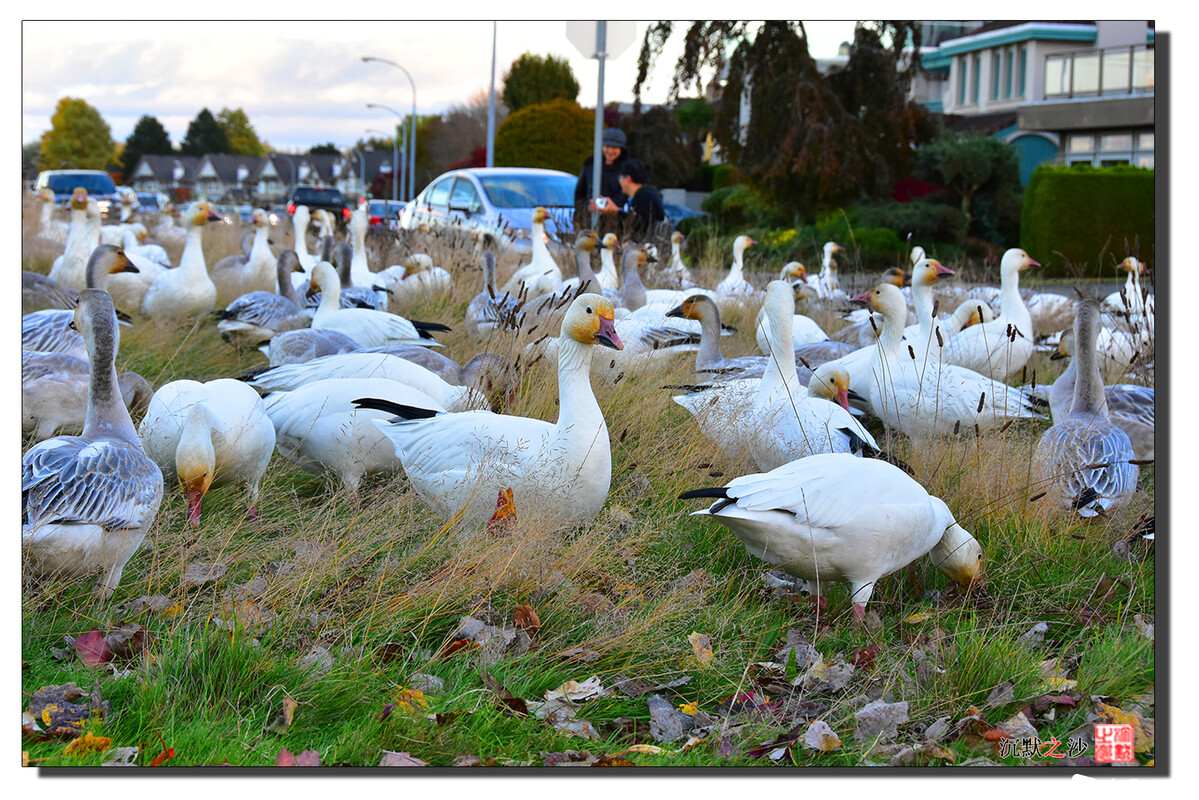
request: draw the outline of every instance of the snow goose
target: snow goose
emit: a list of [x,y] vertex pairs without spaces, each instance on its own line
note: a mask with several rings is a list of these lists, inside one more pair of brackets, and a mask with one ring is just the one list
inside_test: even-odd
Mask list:
[[[340,290],[339,297],[339,308],[368,308],[374,310],[385,310],[385,291],[372,286],[355,286],[351,277],[351,266],[353,262],[353,248],[347,242],[335,242],[327,249],[330,256],[329,262],[334,266],[339,279]],[[298,291],[303,297],[302,305],[306,308],[314,310],[319,306],[321,297],[319,291],[310,293],[311,283],[311,275],[309,280],[301,285]]]
[[[1154,434],[1155,414],[1155,389],[1133,384],[1115,384],[1104,387],[1107,411],[1112,422],[1127,434],[1132,444],[1136,461],[1154,460],[1155,440]],[[1054,425],[1062,422],[1072,409],[1077,371],[1076,362],[1072,360],[1065,370],[1049,387],[1048,395]],[[1069,358],[1073,350],[1073,330],[1062,336],[1057,350],[1049,357],[1054,360]]]
[[362,349],[360,353],[383,353],[410,361],[428,370],[448,383],[457,386],[477,388],[483,392],[493,410],[506,408],[514,402],[520,379],[516,371],[506,358],[498,353],[487,351],[477,353],[461,365],[434,349],[408,345],[393,345],[381,347]]
[[366,243],[366,237],[369,226],[369,213],[367,205],[359,205],[351,215],[348,230],[352,254],[349,270],[350,286],[370,289],[374,284],[376,275],[370,266]]
[[313,329],[331,329],[343,333],[363,347],[377,346],[390,343],[415,344],[426,346],[441,346],[432,340],[430,331],[449,329],[444,325],[429,323],[414,323],[400,316],[377,310],[361,308],[340,308],[340,281],[332,266],[327,262],[319,262],[313,271],[312,282],[307,292],[311,295],[320,290],[322,297],[311,324]]
[[218,321],[217,326],[223,340],[232,344],[239,350],[247,344],[258,346],[270,340],[279,332],[308,327],[313,315],[312,311],[304,308],[291,282],[291,275],[303,272],[298,256],[294,250],[282,250],[277,260],[277,282],[279,293],[256,291],[243,295],[215,314]]
[[692,279],[690,271],[683,261],[681,253],[684,237],[680,231],[674,231],[671,236],[671,260],[667,268],[661,272],[661,276],[667,288],[672,288],[685,291],[696,288],[697,284]]
[[[700,342],[696,353],[695,372],[707,373],[707,377],[724,381],[743,378],[758,378],[765,372],[768,356],[746,356],[734,358],[726,358],[721,351],[720,338],[723,334],[719,308],[710,296],[695,293],[666,313],[665,317],[697,321],[700,326]],[[805,368],[804,380],[810,377],[810,371]]]
[[734,240],[733,251],[734,257],[728,275],[720,281],[715,291],[717,304],[726,312],[733,308],[756,304],[758,298],[761,294],[744,276],[744,251],[749,247],[755,245],[757,241],[746,235],[740,235]]
[[815,289],[819,298],[825,300],[845,299],[846,295],[840,286],[837,271],[837,265],[834,255],[839,252],[845,252],[844,248],[836,242],[830,241],[824,244],[821,271],[817,276],[808,276],[807,283]]
[[1117,269],[1128,272],[1128,277],[1120,290],[1105,297],[1102,303],[1103,312],[1125,318],[1125,314],[1134,319],[1141,317],[1152,317],[1154,306],[1153,295],[1141,287],[1140,276],[1146,272],[1145,265],[1132,255],[1117,265]]
[[257,374],[248,383],[265,396],[278,391],[292,391],[313,381],[337,378],[383,378],[407,385],[434,399],[442,410],[462,411],[486,408],[488,403],[482,392],[470,386],[451,384],[430,370],[412,361],[384,353],[351,352],[322,357],[303,363],[282,365]]
[[347,491],[355,497],[362,478],[372,475],[394,475],[402,469],[395,447],[372,422],[389,420],[393,415],[382,411],[355,408],[353,401],[364,396],[376,397],[395,403],[439,410],[440,406],[434,399],[410,386],[383,378],[331,378],[311,382],[287,392],[275,392],[264,399],[266,411],[275,427],[277,449],[284,458],[312,474],[335,476]]
[[[792,350],[807,344],[829,341],[830,337],[820,326],[816,321],[805,315],[796,313],[791,316],[791,332]],[[765,305],[762,306],[755,319],[756,341],[760,351],[764,354],[769,354],[766,332],[767,327],[764,323]]]
[[957,523],[947,505],[894,465],[839,453],[816,455],[786,463],[768,472],[737,477],[723,487],[684,492],[679,498],[716,498],[708,509],[695,512],[691,516],[711,516],[731,530],[751,555],[777,566],[796,577],[819,584],[831,581],[849,582],[855,625],[863,621],[866,605],[878,580],[928,554],[937,569],[962,586],[980,585],[984,554],[977,540]]
[[311,327],[277,333],[269,342],[264,342],[258,349],[267,357],[271,367],[293,363],[301,363],[323,356],[355,351],[361,348],[356,342],[341,332],[328,329],[313,330]]
[[293,277],[293,286],[299,288],[317,262],[317,258],[308,252],[307,237],[307,231],[312,219],[309,209],[306,205],[298,205],[292,217],[293,227],[293,249],[297,256],[301,265],[303,274]]
[[247,515],[251,520],[258,517],[257,502],[260,483],[275,447],[275,429],[258,394],[239,380],[218,379],[204,383],[191,380],[178,380],[164,385],[156,392],[138,429],[147,454],[161,469],[166,481],[180,486],[186,500],[189,522],[196,524],[200,519],[204,497],[211,488],[239,484],[247,490],[249,508]]
[[57,283],[78,290],[86,287],[86,265],[91,254],[100,243],[100,208],[94,198],[89,198],[86,191],[82,187],[75,189],[69,202],[70,222],[64,253],[54,260],[48,276]]
[[38,238],[51,245],[60,246],[65,245],[70,227],[68,222],[55,219],[55,213],[57,206],[54,197],[54,192],[48,188],[42,188],[36,195],[40,204]]
[[[27,314],[22,317],[22,350],[44,352],[63,353],[83,358],[88,353],[85,338],[75,327],[75,315],[73,310],[47,309]],[[110,274],[128,271],[136,271],[120,249],[110,245],[100,245],[95,248],[88,261],[86,269],[86,281],[88,288],[103,290]]]
[[597,276],[601,290],[607,290],[601,293],[614,292],[620,288],[620,279],[618,270],[615,263],[615,252],[620,246],[618,237],[613,232],[604,235],[600,243],[600,251],[601,271]]
[[1031,316],[1019,290],[1019,275],[1022,270],[1041,266],[1020,248],[1011,248],[1005,252],[1000,264],[1002,303],[1001,313],[992,321],[967,328],[946,343],[943,353],[946,362],[965,367],[1000,381],[1012,374],[1019,373],[1026,364],[1034,349]]
[[74,314],[74,325],[86,340],[90,369],[88,405],[82,435],[48,439],[31,447],[22,458],[22,543],[26,573],[36,577],[51,575],[78,577],[99,573],[96,590],[104,600],[117,588],[124,567],[140,545],[156,516],[163,494],[163,472],[147,457],[117,388],[115,358],[119,333],[111,297],[101,290],[84,289]]
[[270,250],[269,235],[270,218],[263,209],[254,209],[249,220],[254,229],[253,245],[249,254],[229,256],[218,261],[211,269],[211,279],[217,289],[216,304],[224,307],[242,295],[254,291],[276,292],[276,259]]
[[599,241],[598,234],[593,230],[582,230],[577,234],[572,249],[576,262],[577,276],[564,280],[562,284],[562,289],[569,289],[577,294],[584,292],[602,293],[611,300],[615,293],[602,292],[601,285],[591,266],[590,254],[596,249]]
[[560,269],[548,250],[544,229],[544,223],[549,214],[544,207],[537,207],[533,212],[531,231],[532,254],[530,263],[518,268],[503,286],[502,291],[514,294],[520,293],[522,285],[528,288],[526,296],[534,297],[560,290],[563,276]]
[[1100,308],[1098,302],[1087,300],[1079,303],[1074,324],[1075,351],[1073,355],[1076,378],[1070,411],[1042,435],[1034,454],[1034,463],[1039,483],[1048,504],[1056,508],[1074,511],[1084,518],[1110,515],[1126,505],[1137,488],[1139,467],[1129,462],[1135,459],[1129,436],[1111,421],[1099,372],[1096,345],[1100,324]]
[[[903,344],[901,322],[906,313],[904,300],[898,288],[884,282],[868,293],[853,299],[884,315],[883,327],[876,346],[863,349],[870,356],[869,371],[864,380],[856,380],[851,372],[851,385],[867,398],[871,411],[890,428],[901,431],[919,445],[929,437],[971,433],[995,428],[1012,418],[1044,418],[1036,409],[1045,404],[1043,400],[965,368],[943,362],[937,354],[942,348],[930,348],[927,358],[919,358],[914,348]],[[846,358],[830,363],[843,365],[864,351],[857,351]]]
[[120,246],[131,259],[143,259],[163,267],[171,267],[170,260],[165,248],[158,244],[147,242],[148,234],[145,224],[138,222],[126,224]]
[[556,423],[479,411],[449,414],[378,402],[367,397],[357,401],[358,406],[393,412],[395,419],[375,423],[390,439],[412,485],[425,502],[443,515],[460,518],[469,524],[485,522],[492,514],[498,492],[511,488],[516,505],[556,526],[584,524],[592,520],[605,503],[611,482],[611,454],[607,427],[589,381],[594,344],[618,350],[623,346],[614,326],[614,307],[599,294],[585,293],[574,300],[562,323],[558,353],[558,387],[559,415]]
[[114,224],[101,225],[101,243],[124,247],[125,234],[132,221],[133,206],[137,202],[136,195],[129,193],[121,193],[118,198],[117,205],[119,212],[119,222]]
[[[905,326],[903,333],[904,340],[914,348],[917,362],[924,362],[930,349],[935,345],[938,353],[941,346],[950,338],[948,329],[942,327],[942,320],[935,314],[936,304],[934,300],[932,286],[943,277],[954,275],[953,271],[945,267],[938,260],[925,258],[920,261],[914,266],[911,279],[913,309],[918,322],[914,325]],[[973,301],[967,301],[963,304],[969,312],[968,303]]]
[[478,344],[487,340],[494,334],[506,328],[515,327],[516,317],[515,310],[519,304],[516,297],[508,293],[498,294],[496,288],[496,264],[494,254],[489,250],[484,250],[481,256],[484,290],[473,297],[467,308],[465,316],[465,325],[467,333],[472,342]]
[[149,306],[150,314],[172,314],[172,303],[178,301],[180,309],[194,309],[179,313],[197,314],[210,312],[215,306],[216,295],[209,287],[212,283],[208,273],[202,242],[203,230],[209,222],[222,219],[207,201],[196,201],[185,206],[179,214],[186,232],[186,238],[178,266],[172,269],[165,269],[155,262],[130,258],[139,271],[134,275],[116,275],[109,280],[107,288],[117,308],[146,313],[146,298],[151,288],[161,280],[162,284],[154,291],[155,298]]
[[[61,353],[23,351],[21,405],[23,434],[32,435],[35,442],[59,435],[78,435],[83,429],[86,415],[90,378],[90,367],[87,359]],[[141,376],[131,371],[117,375],[118,390],[127,409],[132,417],[141,418],[153,393],[152,386]]]
[[453,290],[453,281],[449,272],[441,267],[435,266],[431,257],[422,253],[409,255],[403,265],[392,266],[375,274],[375,280],[371,286],[376,291],[382,291],[384,309],[396,313],[405,313],[416,307],[439,300],[448,300]]

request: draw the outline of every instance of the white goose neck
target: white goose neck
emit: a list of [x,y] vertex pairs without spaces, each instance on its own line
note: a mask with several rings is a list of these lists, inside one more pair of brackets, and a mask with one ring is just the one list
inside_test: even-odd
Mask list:
[[568,335],[560,335],[558,351],[559,415],[557,424],[561,428],[602,417],[590,383],[590,368],[595,345],[581,343]]
[[189,228],[186,235],[185,245],[180,260],[179,268],[187,270],[189,274],[196,271],[207,271],[203,253],[202,244],[203,226],[196,225]]

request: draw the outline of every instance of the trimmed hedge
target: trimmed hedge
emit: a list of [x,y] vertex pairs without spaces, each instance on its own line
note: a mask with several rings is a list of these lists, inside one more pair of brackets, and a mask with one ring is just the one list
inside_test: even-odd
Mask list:
[[577,174],[587,156],[592,154],[595,118],[592,110],[584,109],[572,100],[559,99],[550,102],[531,105],[510,114],[495,132],[495,165],[546,168]]
[[[1154,259],[1155,186],[1153,170],[1128,166],[1096,168],[1086,165],[1070,167],[1042,165],[1036,168],[1025,191],[1021,225],[1021,246],[1045,267],[1043,274],[1048,277],[1069,277],[1075,275],[1063,256],[1087,277],[1113,277],[1111,265],[1130,254],[1150,263]],[[1100,255],[1106,242],[1108,247],[1100,264]]]

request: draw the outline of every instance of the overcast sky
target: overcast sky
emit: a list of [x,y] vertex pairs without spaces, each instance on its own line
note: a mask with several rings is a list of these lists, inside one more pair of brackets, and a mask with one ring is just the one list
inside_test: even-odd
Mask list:
[[[407,114],[414,101],[407,77],[393,66],[362,62],[363,55],[389,59],[406,67],[415,82],[418,114],[441,113],[487,89],[491,69],[492,22],[482,22],[103,22],[22,22],[22,143],[37,140],[48,127],[57,102],[63,97],[81,98],[97,109],[111,127],[114,140],[124,141],[142,114],[156,116],[177,145],[200,109],[243,108],[260,138],[279,150],[291,151],[330,141],[345,148],[368,135],[367,128],[390,130],[396,116],[366,106],[367,102],[385,105]],[[581,87],[578,101],[594,108],[598,89],[596,60],[585,58],[567,38],[565,21],[498,22],[496,88],[502,90],[502,75],[513,60],[526,51],[568,58]],[[632,101],[638,50],[648,22],[637,22],[627,50],[605,64],[605,101]],[[852,22],[806,22],[813,56],[834,55],[840,42],[852,39]],[[681,32],[676,34],[643,95],[644,102],[663,102],[669,89],[672,69],[681,48]]]

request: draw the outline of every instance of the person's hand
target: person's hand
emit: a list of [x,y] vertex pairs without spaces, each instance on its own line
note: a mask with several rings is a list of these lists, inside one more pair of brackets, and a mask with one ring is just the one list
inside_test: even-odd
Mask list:
[[602,207],[598,207],[594,200],[591,202],[592,210],[598,210],[603,214],[617,214],[620,210],[616,203],[610,198],[604,197],[603,200],[605,201]]

